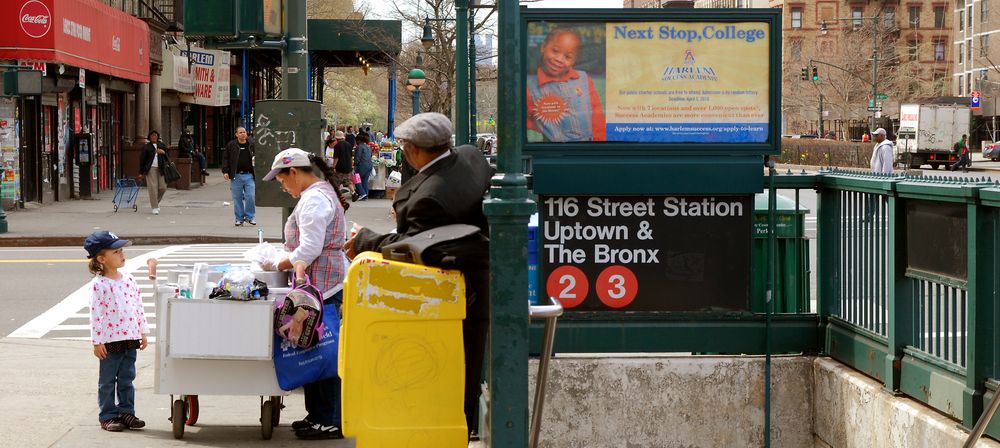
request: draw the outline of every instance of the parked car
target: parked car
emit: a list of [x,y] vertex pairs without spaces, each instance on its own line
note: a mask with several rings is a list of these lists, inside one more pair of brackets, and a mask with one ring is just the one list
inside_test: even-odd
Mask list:
[[1000,144],[994,143],[985,146],[983,150],[983,156],[985,159],[989,159],[993,161],[997,161],[1000,160]]

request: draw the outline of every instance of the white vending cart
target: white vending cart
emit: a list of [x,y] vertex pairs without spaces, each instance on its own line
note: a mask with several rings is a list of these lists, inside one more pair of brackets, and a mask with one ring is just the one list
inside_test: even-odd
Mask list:
[[157,342],[154,393],[170,395],[173,436],[178,439],[183,437],[185,424],[194,425],[198,419],[198,395],[260,396],[262,438],[266,440],[271,438],[274,427],[278,425],[283,396],[288,394],[278,386],[272,360],[274,335],[273,328],[274,300],[283,299],[289,288],[269,288],[269,300],[239,301],[208,299],[190,299],[174,297],[176,290],[174,286],[157,286],[155,301],[157,321],[156,332]]

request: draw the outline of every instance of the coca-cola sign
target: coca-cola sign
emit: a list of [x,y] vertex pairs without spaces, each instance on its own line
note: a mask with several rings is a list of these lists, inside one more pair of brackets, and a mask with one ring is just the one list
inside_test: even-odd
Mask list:
[[47,6],[39,0],[29,0],[23,4],[19,13],[21,29],[29,36],[35,38],[39,38],[45,36],[51,28],[52,24],[52,16]]

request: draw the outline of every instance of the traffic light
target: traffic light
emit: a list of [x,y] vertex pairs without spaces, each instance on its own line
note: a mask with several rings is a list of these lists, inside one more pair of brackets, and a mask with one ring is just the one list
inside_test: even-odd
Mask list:
[[801,80],[808,80],[808,68],[806,67],[802,67],[801,70]]
[[812,69],[812,81],[817,81],[819,80],[818,71],[817,67],[813,66]]

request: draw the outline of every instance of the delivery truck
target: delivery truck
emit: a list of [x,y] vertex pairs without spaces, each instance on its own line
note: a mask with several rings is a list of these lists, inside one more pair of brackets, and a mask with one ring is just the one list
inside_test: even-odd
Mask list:
[[896,144],[897,164],[915,169],[927,164],[933,169],[957,162],[957,155],[953,150],[955,143],[970,132],[971,110],[968,106],[905,104],[900,106],[899,125]]

